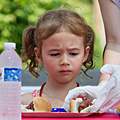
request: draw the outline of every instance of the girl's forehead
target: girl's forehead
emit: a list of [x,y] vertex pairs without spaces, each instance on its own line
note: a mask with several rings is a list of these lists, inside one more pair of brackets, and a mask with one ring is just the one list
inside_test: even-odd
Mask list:
[[43,42],[50,42],[54,41],[55,42],[61,42],[62,41],[67,42],[71,42],[69,41],[73,42],[71,41],[75,42],[80,41],[81,42],[82,41],[83,43],[84,37],[83,36],[79,36],[67,31],[63,31],[55,33],[54,34],[50,36],[46,39],[43,40]]
[[56,33],[46,39],[43,40],[42,46],[45,47],[49,48],[52,47],[62,47],[60,48],[65,47],[71,48],[83,45],[85,44],[83,43],[84,37],[82,36],[78,36],[72,33],[68,32],[58,32],[60,33]]

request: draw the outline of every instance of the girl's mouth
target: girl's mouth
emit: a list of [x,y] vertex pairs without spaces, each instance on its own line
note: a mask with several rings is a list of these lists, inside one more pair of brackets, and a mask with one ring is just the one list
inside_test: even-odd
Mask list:
[[71,71],[69,70],[61,70],[60,73],[64,75],[67,75],[71,73]]

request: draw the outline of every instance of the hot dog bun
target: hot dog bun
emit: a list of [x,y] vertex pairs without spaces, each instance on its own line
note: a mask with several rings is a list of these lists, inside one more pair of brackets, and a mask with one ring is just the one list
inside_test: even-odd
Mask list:
[[80,98],[75,99],[71,100],[70,105],[70,111],[73,113],[79,113],[78,109],[79,105],[83,100]]
[[117,113],[120,113],[120,103],[117,108]]
[[49,100],[46,99],[42,97],[34,97],[33,100],[34,108],[36,112],[51,112],[52,108],[51,104],[50,104]]
[[[34,97],[31,103],[26,107],[26,111],[28,111],[28,112],[32,110],[32,111],[37,112],[51,112],[52,108],[51,104],[50,104],[49,100],[45,99],[47,98],[39,97]],[[24,109],[24,111],[25,111],[25,110]]]

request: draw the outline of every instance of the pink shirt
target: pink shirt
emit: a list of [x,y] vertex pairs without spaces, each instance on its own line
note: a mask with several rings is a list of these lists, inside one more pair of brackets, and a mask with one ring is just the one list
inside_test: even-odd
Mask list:
[[112,0],[117,6],[120,10],[120,0]]

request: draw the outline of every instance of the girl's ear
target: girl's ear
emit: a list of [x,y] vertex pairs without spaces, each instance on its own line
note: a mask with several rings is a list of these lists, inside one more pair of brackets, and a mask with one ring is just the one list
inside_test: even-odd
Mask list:
[[85,55],[84,53],[83,64],[87,59],[89,54],[90,48],[88,45],[85,49]]
[[42,57],[42,56],[39,49],[36,47],[35,46],[34,50],[36,57],[37,61],[42,64],[43,64]]

